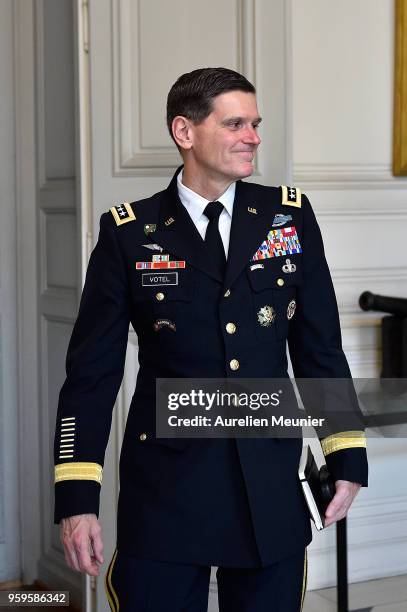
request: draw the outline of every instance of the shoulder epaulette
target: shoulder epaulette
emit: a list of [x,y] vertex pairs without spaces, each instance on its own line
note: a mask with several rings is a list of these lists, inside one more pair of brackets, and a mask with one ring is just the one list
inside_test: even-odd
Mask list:
[[111,207],[110,210],[114,218],[117,225],[120,225],[132,221],[136,220],[136,217],[131,206],[128,202],[123,202],[122,204]]
[[294,187],[289,187],[281,184],[282,194],[282,205],[287,205],[296,207],[301,208],[301,189]]

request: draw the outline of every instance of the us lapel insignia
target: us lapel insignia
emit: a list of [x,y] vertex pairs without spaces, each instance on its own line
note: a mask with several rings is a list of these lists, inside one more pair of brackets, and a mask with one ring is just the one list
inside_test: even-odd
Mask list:
[[123,202],[122,204],[111,207],[110,210],[115,220],[117,226],[128,222],[136,220],[136,217],[134,213],[132,208],[128,202]]
[[168,226],[170,225],[175,221],[173,217],[171,217],[165,221],[165,225]]
[[144,227],[144,231],[145,235],[147,235],[155,231],[156,229],[156,224],[145,224]]
[[249,212],[253,214],[256,214],[257,216],[257,209],[253,207],[248,206],[250,207],[247,208],[248,212]]
[[294,187],[289,187],[281,184],[282,194],[282,205],[287,205],[296,207],[301,208],[301,189]]

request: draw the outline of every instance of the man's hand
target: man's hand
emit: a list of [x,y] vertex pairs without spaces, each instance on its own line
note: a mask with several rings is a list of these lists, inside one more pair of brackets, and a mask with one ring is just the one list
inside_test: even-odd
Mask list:
[[339,480],[335,482],[336,488],[336,493],[328,506],[325,515],[324,527],[326,527],[340,520],[345,517],[349,509],[361,486],[360,484],[346,481],[344,480]]
[[65,558],[68,566],[78,571],[85,572],[91,576],[99,576],[99,567],[103,562],[103,545],[101,535],[101,528],[98,520],[95,514],[83,514],[61,519],[60,525],[60,533],[61,541],[64,547]]

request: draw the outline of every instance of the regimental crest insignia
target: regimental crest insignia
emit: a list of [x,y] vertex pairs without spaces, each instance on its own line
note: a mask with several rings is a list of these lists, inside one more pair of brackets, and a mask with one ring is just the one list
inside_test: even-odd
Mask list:
[[281,184],[282,194],[282,205],[287,205],[296,207],[301,208],[301,189],[294,187],[289,187]]
[[269,305],[264,305],[266,306],[261,307],[257,314],[258,321],[261,326],[268,327],[272,324],[276,317],[276,313],[273,307]]
[[121,225],[128,222],[136,220],[136,217],[131,206],[128,202],[123,202],[122,204],[111,207],[110,210],[114,218],[117,225]]
[[156,231],[156,224],[152,224],[150,223],[144,225],[144,231],[145,235],[147,235]]

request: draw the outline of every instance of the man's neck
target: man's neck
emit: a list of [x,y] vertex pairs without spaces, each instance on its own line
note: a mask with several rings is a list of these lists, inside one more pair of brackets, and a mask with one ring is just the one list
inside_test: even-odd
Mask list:
[[216,201],[228,188],[234,181],[233,179],[227,178],[214,177],[204,173],[196,171],[184,166],[182,178],[182,184],[209,201]]

